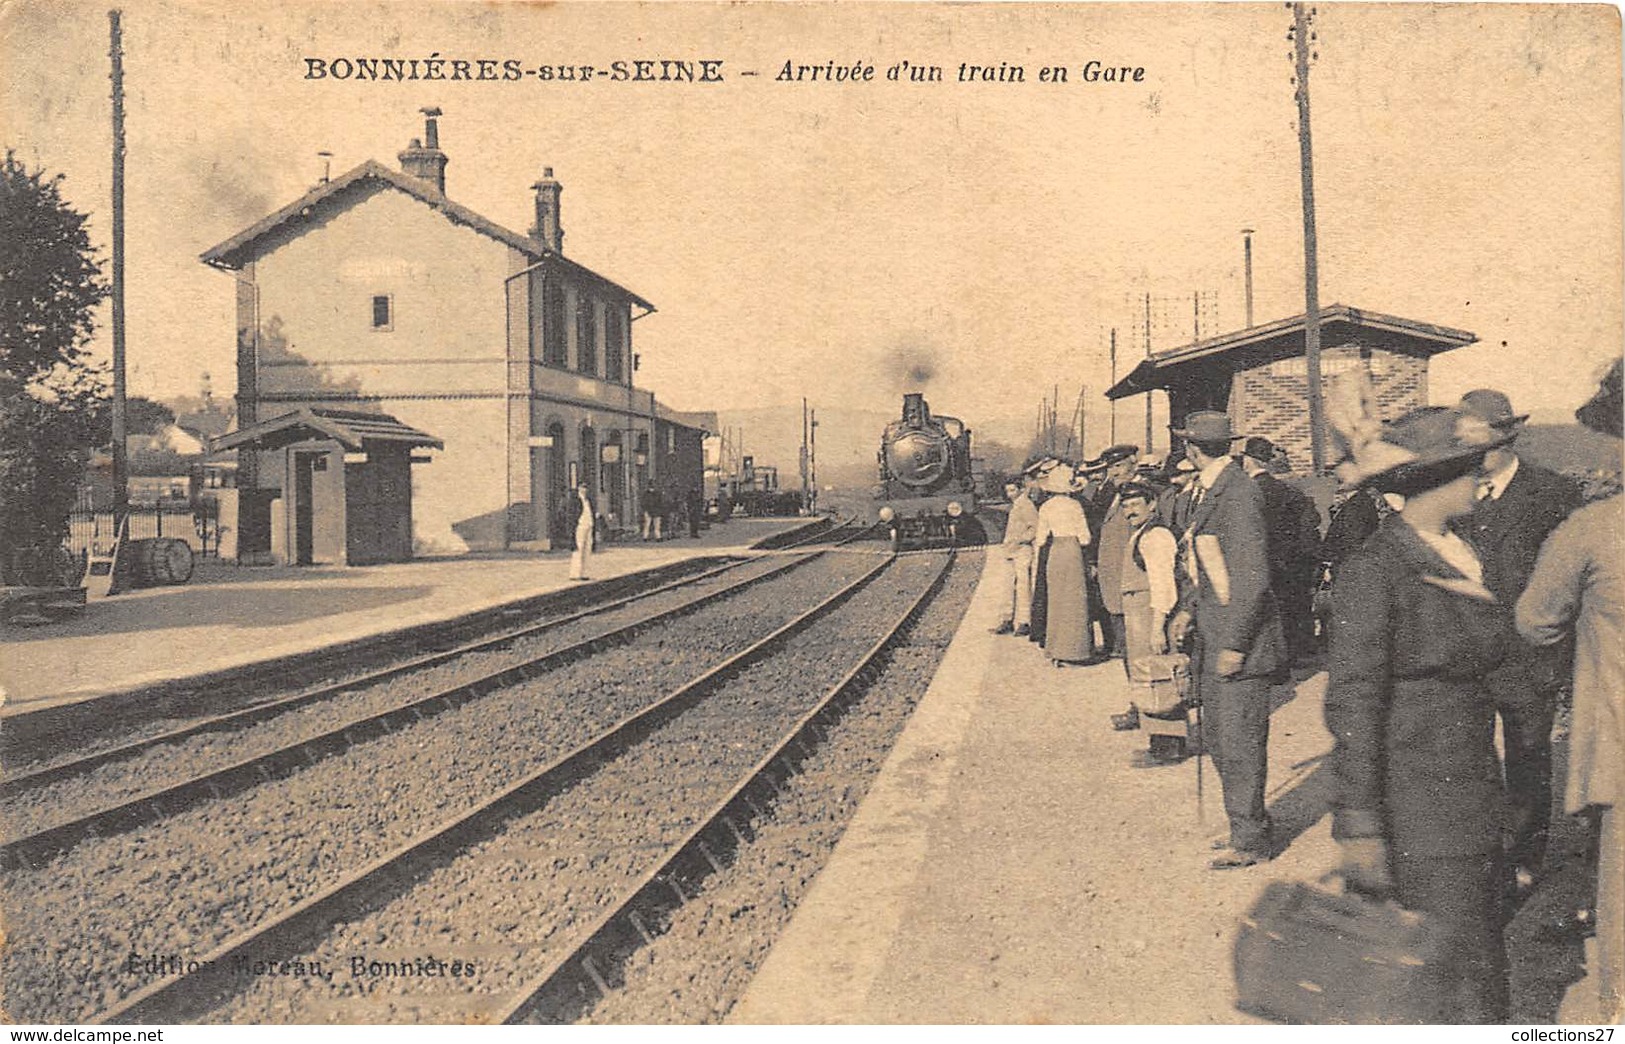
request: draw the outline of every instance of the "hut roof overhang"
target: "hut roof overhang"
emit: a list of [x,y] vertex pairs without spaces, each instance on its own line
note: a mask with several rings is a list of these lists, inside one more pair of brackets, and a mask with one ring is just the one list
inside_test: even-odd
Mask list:
[[[1150,356],[1105,393],[1113,400],[1181,384],[1220,369],[1228,373],[1304,354],[1305,315],[1300,315],[1198,341]],[[1322,345],[1360,344],[1415,356],[1428,357],[1477,342],[1474,333],[1337,304],[1320,309]]]
[[215,453],[235,449],[277,450],[296,443],[317,440],[337,440],[347,451],[361,452],[368,441],[386,442],[410,446],[443,449],[443,443],[439,438],[409,426],[389,415],[356,411],[307,407],[254,424],[211,441],[210,451]]

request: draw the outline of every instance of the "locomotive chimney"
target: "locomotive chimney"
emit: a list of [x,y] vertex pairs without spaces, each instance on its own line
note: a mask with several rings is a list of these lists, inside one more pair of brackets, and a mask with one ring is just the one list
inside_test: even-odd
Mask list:
[[553,168],[545,166],[542,178],[531,186],[535,192],[535,223],[530,232],[532,238],[538,239],[551,251],[562,254],[563,231],[561,225],[561,202],[562,186],[554,177]]
[[450,159],[439,149],[437,119],[443,112],[437,107],[426,107],[420,110],[425,115],[425,135],[423,139],[412,139],[407,149],[397,155],[403,172],[418,178],[433,186],[441,194],[445,194],[445,169]]

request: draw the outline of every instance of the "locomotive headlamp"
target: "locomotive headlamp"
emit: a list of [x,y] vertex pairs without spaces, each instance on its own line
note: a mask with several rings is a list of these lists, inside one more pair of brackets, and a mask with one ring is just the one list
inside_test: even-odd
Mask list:
[[895,516],[894,510],[889,506],[882,506],[878,512],[878,516],[881,522],[889,523]]
[[960,517],[963,511],[962,505],[956,501],[952,501],[947,506],[947,514],[951,517],[956,518]]

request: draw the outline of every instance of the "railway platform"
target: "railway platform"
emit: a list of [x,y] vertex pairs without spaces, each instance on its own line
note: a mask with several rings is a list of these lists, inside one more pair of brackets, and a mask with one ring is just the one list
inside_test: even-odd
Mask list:
[[[1107,717],[1128,704],[1129,688],[1119,662],[1059,670],[1029,641],[989,633],[999,618],[988,583],[981,584],[935,678],[823,870],[728,1019],[738,1023],[953,1023],[1234,1024],[1258,1021],[1235,1010],[1231,952],[1238,920],[1271,880],[1315,880],[1334,866],[1338,854],[1330,833],[1330,778],[1322,763],[1332,741],[1321,720],[1326,674],[1301,672],[1278,690],[1271,726],[1268,796],[1280,854],[1267,863],[1239,870],[1210,871],[1211,843],[1228,835],[1216,772],[1205,763],[1199,800],[1197,762],[1136,768],[1145,732],[1112,732]],[[1566,897],[1559,894],[1543,904],[1532,899],[1508,935],[1514,963],[1515,1017],[1554,1022],[1564,986],[1580,977],[1574,944],[1556,945],[1539,930]]]
[[[436,623],[569,587],[569,552],[520,553],[515,552],[352,568],[240,566],[204,561],[190,584],[133,591],[90,603],[83,616],[35,628],[0,628],[0,726],[16,726],[27,716],[153,686],[305,654],[333,646]],[[680,537],[657,543],[614,543],[593,556],[593,580],[604,580],[700,557],[737,553],[765,538],[805,524],[807,519],[737,519],[705,529],[698,540]]]

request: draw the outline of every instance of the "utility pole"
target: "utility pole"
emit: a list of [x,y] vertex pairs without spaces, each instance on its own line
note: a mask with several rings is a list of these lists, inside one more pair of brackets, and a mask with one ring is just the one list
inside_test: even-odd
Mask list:
[[1295,46],[1296,98],[1298,112],[1304,234],[1305,278],[1305,339],[1311,436],[1311,474],[1319,476],[1325,464],[1320,356],[1320,329],[1318,299],[1318,273],[1312,163],[1309,81],[1310,62],[1319,55],[1311,46],[1318,38],[1311,28],[1315,13],[1301,2],[1292,3],[1294,15],[1293,37]]
[[[1111,385],[1115,386],[1117,382],[1117,332],[1115,327],[1111,328],[1109,353]],[[1109,438],[1111,444],[1116,444],[1117,440],[1116,415],[1116,400],[1112,398],[1109,415]]]
[[1245,227],[1242,231],[1244,238],[1244,273],[1245,313],[1246,328],[1250,329],[1254,326],[1253,295],[1252,244],[1252,236],[1255,230]]
[[819,490],[816,471],[816,432],[818,425],[815,409],[810,411],[809,430],[809,462],[810,480],[812,492],[812,507],[816,508]]
[[799,464],[802,489],[802,498],[804,507],[810,508],[809,481],[809,454],[810,420],[807,398],[803,397],[802,402],[803,437],[800,452]]
[[[1151,313],[1151,293],[1147,292],[1144,298],[1144,337],[1145,355],[1148,360],[1151,355],[1152,334]],[[1147,439],[1146,452],[1150,451],[1150,442],[1152,399],[1153,391],[1148,388],[1145,393],[1146,425]]]
[[121,11],[109,10],[110,36],[112,122],[112,311],[113,333],[112,358],[113,395],[112,406],[113,527],[116,540],[128,510],[128,486],[125,337],[124,166],[125,146]]
[[1051,447],[1052,453],[1058,450],[1058,418],[1059,386],[1057,382],[1053,388],[1051,403],[1049,413],[1049,420]]
[[[1153,396],[1154,392],[1151,388],[1147,388],[1144,393],[1144,452],[1148,454],[1153,453]],[[1145,352],[1145,359],[1149,361],[1152,355],[1149,331],[1149,326],[1147,326],[1144,348]]]

